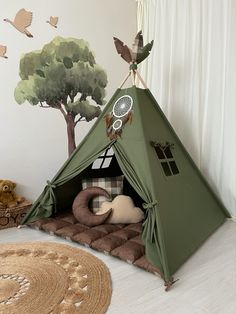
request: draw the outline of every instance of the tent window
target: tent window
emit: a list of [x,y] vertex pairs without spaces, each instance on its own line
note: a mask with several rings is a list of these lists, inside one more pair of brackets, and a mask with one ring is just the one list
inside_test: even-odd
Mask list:
[[176,161],[170,161],[169,164],[173,174],[174,175],[179,173],[179,171],[175,162]]
[[161,165],[163,169],[166,176],[171,176],[172,174],[170,168],[168,164],[168,162],[162,162]]
[[173,148],[173,144],[168,143],[164,144],[151,142],[151,145],[154,147],[159,160],[161,161],[161,165],[164,172],[166,176],[170,176],[178,174],[179,172],[178,168],[174,159],[173,155],[171,151],[171,148]]
[[164,151],[166,158],[173,158],[173,156],[170,149],[170,146],[166,146],[168,147],[164,148]]
[[165,159],[166,158],[161,148],[159,147],[155,147],[156,152],[159,159]]
[[92,169],[96,169],[107,168],[110,166],[111,161],[114,154],[114,153],[112,149],[113,148],[109,148],[103,152],[94,162],[92,166]]

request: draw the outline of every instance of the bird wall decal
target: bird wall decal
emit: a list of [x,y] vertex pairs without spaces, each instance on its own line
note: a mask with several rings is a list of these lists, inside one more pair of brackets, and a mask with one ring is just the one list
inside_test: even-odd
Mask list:
[[50,19],[47,21],[46,22],[50,24],[52,27],[57,28],[58,20],[59,18],[58,17],[54,17],[50,16]]
[[14,21],[12,21],[9,19],[8,18],[4,19],[4,21],[9,23],[13,26],[20,32],[24,34],[29,37],[33,37],[33,36],[27,29],[31,24],[32,23],[32,19],[33,13],[25,10],[26,9],[20,9],[16,14]]
[[6,58],[9,58],[4,54],[6,54],[7,48],[6,46],[0,45],[0,57],[8,59]]
[[117,51],[126,62],[131,63],[135,63],[137,64],[141,62],[148,57],[153,45],[153,40],[149,43],[144,46],[143,45],[143,38],[142,31],[139,31],[136,36],[133,43],[132,48],[130,48],[126,45],[119,39],[115,37],[112,39],[114,39],[114,43]]

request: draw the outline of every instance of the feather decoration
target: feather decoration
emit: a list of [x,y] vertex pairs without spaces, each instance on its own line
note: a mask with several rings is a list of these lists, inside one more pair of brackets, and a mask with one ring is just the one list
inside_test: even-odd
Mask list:
[[130,63],[132,62],[132,58],[130,50],[127,45],[123,45],[125,44],[120,40],[118,38],[114,37],[113,39],[114,39],[115,46],[117,51],[126,62]]
[[130,48],[126,45],[119,39],[115,37],[114,38],[114,43],[117,51],[125,61],[129,63],[139,63],[141,62],[148,57],[152,48],[153,44],[153,40],[149,43],[144,46],[143,45],[143,38],[142,31],[139,31],[135,37],[134,41],[132,45],[132,49]]
[[122,124],[120,128],[116,130],[113,127],[113,123],[117,120],[115,120],[112,112],[109,113],[104,116],[105,121],[106,125],[106,130],[107,136],[111,139],[109,140],[117,139],[118,137],[122,138],[121,137],[125,124],[129,122],[131,125],[133,118],[133,111],[131,110],[128,114],[123,117],[119,118],[122,122]]

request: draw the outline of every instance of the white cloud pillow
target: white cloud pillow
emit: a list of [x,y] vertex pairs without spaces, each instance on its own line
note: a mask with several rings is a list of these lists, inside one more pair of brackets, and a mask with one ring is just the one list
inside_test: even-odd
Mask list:
[[106,223],[115,223],[113,224],[120,223],[137,223],[143,220],[144,219],[144,215],[143,211],[139,208],[134,206],[132,199],[128,196],[123,195],[119,195],[114,198],[112,202],[103,202],[100,209],[96,214],[96,215],[100,215],[105,213],[111,208],[113,209],[112,212],[109,217],[105,222]]

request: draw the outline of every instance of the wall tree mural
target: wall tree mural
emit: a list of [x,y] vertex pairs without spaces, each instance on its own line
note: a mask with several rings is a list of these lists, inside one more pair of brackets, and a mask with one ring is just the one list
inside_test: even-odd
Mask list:
[[76,147],[75,140],[75,127],[79,121],[90,121],[98,116],[101,112],[100,106],[104,105],[105,89],[107,82],[107,77],[105,71],[95,62],[95,58],[87,43],[82,39],[56,37],[39,51],[35,51],[24,54],[20,61],[20,76],[21,80],[17,85],[14,95],[18,104],[22,104],[26,101],[32,105],[38,105],[43,108],[52,108],[60,110],[67,124],[68,146],[69,156]]

